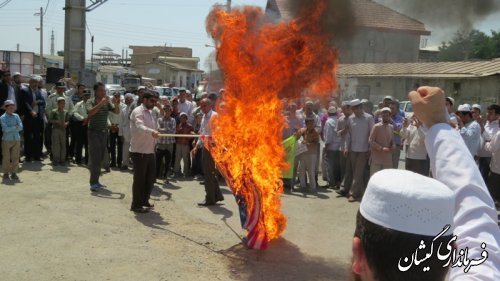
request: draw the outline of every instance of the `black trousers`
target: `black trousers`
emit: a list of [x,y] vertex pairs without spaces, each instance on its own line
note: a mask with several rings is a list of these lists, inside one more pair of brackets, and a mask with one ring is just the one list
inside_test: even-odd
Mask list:
[[109,144],[110,162],[110,166],[114,167],[119,166],[117,167],[121,167],[122,159],[122,148],[123,144],[122,137],[118,135],[118,132],[111,132],[110,130],[109,137]]
[[83,126],[83,121],[70,121],[71,138],[71,142],[70,149],[74,151],[75,161],[78,165],[82,163],[82,158],[83,148],[85,148],[85,154],[84,163],[88,163],[88,151],[87,130],[87,126]]
[[488,182],[488,180],[490,172],[490,167],[491,157],[479,157],[478,163],[479,169],[484,181],[487,182]]
[[[168,176],[168,172],[170,171],[172,157],[171,152],[167,149],[156,149],[156,176],[158,179],[162,173],[164,177]],[[164,167],[163,174],[161,169],[163,160],[164,160]]]
[[26,159],[39,159],[42,155],[42,151],[40,150],[42,141],[41,137],[41,131],[43,128],[43,119],[39,117],[34,118],[30,115],[25,115],[23,122],[24,152]]
[[214,161],[209,151],[203,148],[202,157],[202,162],[204,174],[204,183],[206,194],[205,200],[207,204],[213,204],[218,201],[222,201],[224,198],[221,192],[220,187],[216,175],[217,171],[216,170]]
[[51,154],[52,143],[51,136],[52,128],[52,124],[48,123],[45,125],[44,134],[44,144],[46,149],[49,154]]
[[497,174],[491,171],[487,182],[488,183],[487,186],[489,190],[490,194],[494,201],[500,201],[500,174]]
[[147,154],[135,153],[131,152],[130,154],[134,164],[133,175],[132,195],[133,195],[132,201],[131,208],[139,208],[145,205],[148,201],[150,197],[152,190],[154,186],[155,178],[155,171],[156,167],[155,162],[155,154]]
[[406,158],[405,165],[405,169],[422,175],[425,176],[429,176],[430,170],[430,162],[429,158],[423,160]]

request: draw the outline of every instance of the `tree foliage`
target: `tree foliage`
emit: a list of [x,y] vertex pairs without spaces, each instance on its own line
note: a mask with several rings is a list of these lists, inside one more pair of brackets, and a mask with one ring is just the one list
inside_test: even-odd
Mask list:
[[440,53],[438,58],[442,61],[451,61],[474,60],[488,60],[500,57],[500,31],[491,31],[491,35],[488,35],[478,30],[474,30],[470,31],[457,31],[450,42],[443,42],[439,49]]

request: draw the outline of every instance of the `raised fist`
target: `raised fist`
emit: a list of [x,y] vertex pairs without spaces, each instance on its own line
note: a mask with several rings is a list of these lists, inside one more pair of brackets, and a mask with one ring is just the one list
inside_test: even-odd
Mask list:
[[441,123],[448,123],[447,113],[445,106],[445,97],[444,93],[440,88],[436,87],[431,87],[425,86],[420,88],[416,91],[409,92],[409,98],[413,105],[414,113],[419,120],[428,128],[432,127],[434,124]]

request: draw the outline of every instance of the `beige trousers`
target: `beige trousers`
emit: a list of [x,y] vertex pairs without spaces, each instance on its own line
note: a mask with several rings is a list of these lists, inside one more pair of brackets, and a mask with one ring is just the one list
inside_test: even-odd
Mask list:
[[17,173],[18,171],[19,160],[20,154],[20,141],[9,141],[3,140],[2,143],[2,155],[3,153],[2,168],[4,173]]

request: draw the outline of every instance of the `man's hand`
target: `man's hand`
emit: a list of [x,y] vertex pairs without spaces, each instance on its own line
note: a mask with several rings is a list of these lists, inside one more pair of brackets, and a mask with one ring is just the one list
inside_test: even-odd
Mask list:
[[387,147],[383,147],[382,150],[384,152],[389,153],[393,150],[391,148]]
[[35,118],[37,117],[37,113],[33,111],[32,110],[31,115],[34,119]]
[[414,113],[421,122],[428,128],[429,128],[436,124],[441,123],[447,123],[445,103],[445,97],[444,93],[440,88],[436,87],[431,87],[425,86],[420,88],[416,91],[409,92],[409,98],[413,105]]
[[107,95],[105,96],[101,99],[100,104],[104,105],[105,104],[109,102],[109,98]]
[[152,137],[156,139],[159,138],[159,134],[161,134],[157,131],[153,131],[152,133]]

